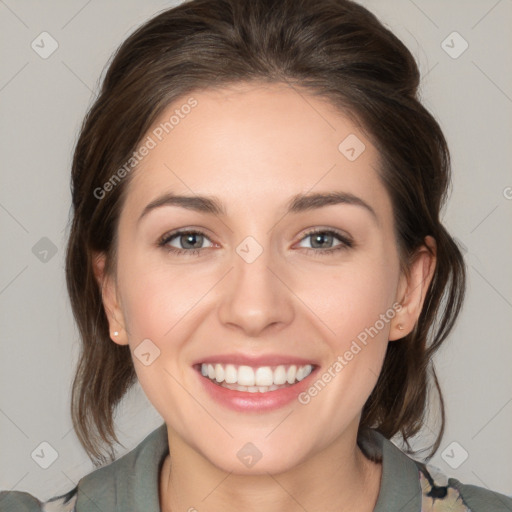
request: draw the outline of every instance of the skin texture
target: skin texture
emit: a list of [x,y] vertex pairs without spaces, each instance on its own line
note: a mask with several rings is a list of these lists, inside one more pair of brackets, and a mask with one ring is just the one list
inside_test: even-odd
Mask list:
[[[96,269],[111,330],[120,332],[112,341],[135,348],[146,338],[160,349],[160,355],[147,367],[134,356],[134,364],[141,387],[167,424],[171,458],[166,459],[160,475],[161,510],[213,510],[288,511],[373,510],[380,489],[381,466],[368,460],[357,447],[356,436],[362,408],[377,381],[389,341],[398,340],[411,331],[419,315],[435,264],[435,257],[422,247],[410,267],[409,278],[401,273],[390,198],[378,176],[378,153],[360,128],[325,101],[282,84],[244,84],[222,89],[200,91],[192,95],[199,103],[143,160],[135,171],[119,221],[117,276],[103,275],[104,255],[96,255]],[[307,406],[295,401],[273,412],[236,413],[208,397],[192,364],[204,357],[225,353],[254,355],[281,354],[303,357],[319,364],[321,373],[346,352],[357,335],[372,325],[397,302],[403,307]],[[173,206],[158,207],[137,222],[145,206],[165,191],[178,194],[215,196],[225,205],[226,215],[211,215]],[[362,206],[344,203],[285,215],[285,204],[296,194],[342,191],[357,195],[373,208],[376,218]],[[157,247],[160,237],[179,228],[195,228],[206,235],[195,242],[200,255],[174,254],[167,250],[172,247],[192,251],[186,237],[175,236],[165,247]],[[314,236],[304,236],[312,228],[335,229],[352,239],[355,245],[329,254],[324,251],[343,243],[336,238],[314,245]],[[337,147],[350,134],[355,134],[367,147],[355,161],[349,161]],[[247,263],[235,250],[250,235],[264,251],[253,263]],[[251,469],[243,466],[236,454],[248,441],[257,446],[263,456]],[[166,120],[187,98],[170,105],[154,125]],[[435,250],[435,242],[427,237],[426,242]]]

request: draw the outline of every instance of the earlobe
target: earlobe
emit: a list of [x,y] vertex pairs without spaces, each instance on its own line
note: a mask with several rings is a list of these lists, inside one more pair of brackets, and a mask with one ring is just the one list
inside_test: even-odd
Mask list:
[[425,245],[421,246],[416,252],[409,266],[407,273],[401,273],[396,301],[402,306],[395,316],[389,334],[389,341],[399,340],[408,335],[414,328],[422,310],[426,295],[434,274],[436,263],[436,245],[435,240],[430,236],[425,237]]
[[106,255],[103,253],[95,253],[93,256],[93,263],[94,273],[102,298],[103,305],[109,324],[111,340],[120,345],[124,345],[128,344],[126,333],[124,326],[121,306],[118,297],[117,288],[114,277],[105,272]]

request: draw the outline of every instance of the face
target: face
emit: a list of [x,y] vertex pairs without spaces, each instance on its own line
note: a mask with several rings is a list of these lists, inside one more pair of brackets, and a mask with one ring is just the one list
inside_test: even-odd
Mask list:
[[[133,172],[119,221],[117,275],[108,279],[103,298],[112,329],[120,332],[114,341],[130,346],[137,375],[144,392],[166,422],[171,437],[224,471],[261,473],[285,471],[323,453],[336,444],[353,447],[362,409],[378,378],[389,340],[402,337],[411,330],[418,311],[404,301],[407,283],[400,270],[390,198],[378,176],[378,153],[361,129],[323,100],[282,85],[244,85],[217,90],[208,90],[189,95],[197,102],[193,108],[181,108],[189,97],[170,105],[147,134],[156,143]],[[182,113],[167,135],[160,127],[177,109]],[[262,457],[252,468],[250,457]],[[407,330],[397,331],[398,322]]]

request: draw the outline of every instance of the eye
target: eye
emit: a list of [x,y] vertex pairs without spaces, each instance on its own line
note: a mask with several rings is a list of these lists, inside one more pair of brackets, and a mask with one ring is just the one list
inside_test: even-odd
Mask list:
[[[307,232],[301,241],[311,238],[312,249],[306,248],[306,250],[320,256],[332,254],[334,252],[342,250],[346,250],[353,247],[354,245],[353,241],[346,236],[334,230],[319,229]],[[332,244],[336,238],[340,243],[334,246]],[[332,245],[321,250],[323,245]]]
[[[194,230],[181,230],[166,234],[159,240],[158,245],[175,254],[198,255],[203,248],[202,246],[205,239],[209,240],[204,233]],[[177,242],[184,248],[176,248],[169,243],[176,238]]]

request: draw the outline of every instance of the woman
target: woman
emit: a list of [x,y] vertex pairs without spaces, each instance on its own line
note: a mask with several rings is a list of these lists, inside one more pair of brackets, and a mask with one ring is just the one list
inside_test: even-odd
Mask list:
[[[44,504],[27,493],[13,492],[1,494],[1,510],[119,510],[144,511],[211,510],[296,511],[350,510],[360,512],[443,510],[480,512],[512,510],[512,500],[502,494],[464,484],[403,453],[389,441],[398,432],[406,442],[420,431],[429,401],[428,382],[440,389],[430,361],[453,327],[464,298],[465,272],[462,254],[438,218],[450,180],[449,153],[438,123],[417,100],[419,74],[415,61],[403,44],[363,7],[345,0],[191,0],[159,14],[126,39],[108,68],[101,93],[85,119],[75,151],[72,170],[73,220],[66,261],[67,284],[83,348],[73,387],[72,414],[75,431],[95,465],[113,462],[85,476],[73,490]],[[165,422],[135,449],[113,463],[114,410],[125,393],[137,380]],[[431,453],[439,448],[444,428],[444,407],[440,398],[441,428]]]

